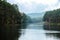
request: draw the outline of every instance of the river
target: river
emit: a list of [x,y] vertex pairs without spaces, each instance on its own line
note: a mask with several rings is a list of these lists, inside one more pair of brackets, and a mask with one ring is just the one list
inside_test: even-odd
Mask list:
[[27,28],[26,29],[22,29],[22,34],[20,38],[19,36],[19,40],[60,40],[60,35],[59,31],[52,31],[44,30],[43,27],[43,23],[34,23],[27,25]]

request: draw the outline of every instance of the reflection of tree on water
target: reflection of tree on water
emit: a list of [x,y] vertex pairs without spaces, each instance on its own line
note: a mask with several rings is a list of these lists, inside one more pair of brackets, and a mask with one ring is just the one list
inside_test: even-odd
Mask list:
[[60,33],[46,33],[46,37],[47,36],[53,37],[51,36],[58,38],[60,38]]
[[[45,21],[44,28],[45,30],[54,31],[60,31],[60,9],[56,9],[58,10],[48,11],[46,12],[43,18],[44,23]],[[57,33],[47,33],[45,34],[49,37],[53,37],[60,38],[60,33],[59,32]]]

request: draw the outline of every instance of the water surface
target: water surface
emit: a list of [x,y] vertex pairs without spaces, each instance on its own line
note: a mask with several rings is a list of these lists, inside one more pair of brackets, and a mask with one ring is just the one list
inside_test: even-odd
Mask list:
[[18,39],[21,40],[60,40],[60,31],[54,31],[44,30],[43,27],[43,22],[41,23],[33,23],[28,25],[26,29],[22,29],[22,34],[20,38]]

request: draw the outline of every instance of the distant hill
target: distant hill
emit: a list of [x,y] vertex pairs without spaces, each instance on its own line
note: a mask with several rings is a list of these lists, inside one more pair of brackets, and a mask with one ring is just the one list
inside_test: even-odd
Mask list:
[[39,18],[41,17],[37,18],[33,18],[32,20],[32,24],[33,23],[43,22],[42,21],[43,18]]
[[41,13],[28,13],[27,15],[31,17],[32,18],[44,17],[42,16],[46,13],[43,12]]

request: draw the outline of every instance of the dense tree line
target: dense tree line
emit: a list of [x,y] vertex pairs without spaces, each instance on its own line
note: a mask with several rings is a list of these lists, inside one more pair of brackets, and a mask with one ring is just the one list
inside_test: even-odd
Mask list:
[[60,9],[58,9],[51,11],[47,11],[44,16],[43,21],[45,21],[46,25],[45,24],[46,29],[56,30],[60,30]]
[[22,20],[21,18],[21,24],[22,28],[20,29],[25,29],[28,23],[29,24],[31,20],[31,18],[24,13],[22,13],[21,16]]
[[[46,21],[46,20],[48,21],[49,18],[51,19],[51,22],[56,22],[56,21],[58,22],[57,19],[60,19],[60,9],[54,10],[53,11],[48,11],[45,13],[45,15],[44,15],[44,21]],[[55,19],[55,20],[54,19]],[[53,21],[54,20],[54,21]]]
[[[18,30],[26,27],[26,25],[25,26],[25,27],[20,25],[22,25],[22,24],[23,22],[24,24],[23,25],[26,24],[25,22],[27,21],[26,15],[27,16],[26,14],[21,14],[23,13],[19,12],[17,5],[10,5],[12,4],[5,2],[7,1],[2,1],[0,0],[0,40],[18,40],[19,35],[22,35],[18,32],[20,31],[21,33],[21,30]],[[23,20],[23,21],[22,22],[22,20]]]

